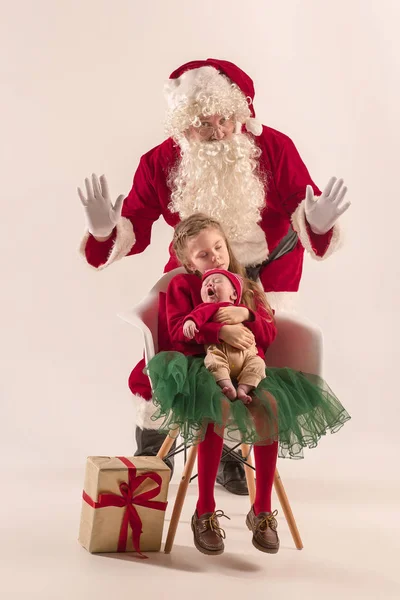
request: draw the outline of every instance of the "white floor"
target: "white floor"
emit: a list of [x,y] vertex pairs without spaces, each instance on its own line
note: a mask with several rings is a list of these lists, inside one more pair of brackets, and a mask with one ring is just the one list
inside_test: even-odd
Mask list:
[[[77,543],[83,471],[70,469],[48,475],[32,470],[21,471],[9,469],[2,475],[2,513],[0,563],[0,586],[2,599],[107,600],[134,598],[153,599],[247,598],[340,599],[374,599],[392,600],[400,598],[400,555],[397,489],[390,479],[377,485],[357,481],[319,480],[305,482],[299,475],[283,478],[304,543],[302,552],[295,549],[281,510],[278,517],[281,549],[277,555],[267,555],[259,552],[252,546],[250,534],[244,524],[244,516],[248,509],[248,498],[230,495],[218,485],[216,489],[217,505],[232,518],[222,523],[227,535],[225,553],[219,557],[206,557],[194,549],[189,522],[194,508],[197,488],[195,483],[190,487],[172,554],[155,553],[147,560],[139,560],[133,555],[91,555]],[[170,489],[167,523],[177,487],[176,475]]]

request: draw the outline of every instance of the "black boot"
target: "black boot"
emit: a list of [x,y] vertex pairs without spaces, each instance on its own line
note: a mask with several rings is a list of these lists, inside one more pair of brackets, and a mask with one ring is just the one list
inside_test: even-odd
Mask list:
[[218,468],[218,472],[216,481],[224,487],[228,492],[239,495],[248,495],[248,490],[245,476],[244,465],[238,460],[235,457],[236,451],[239,456],[242,456],[240,449],[225,456],[224,453],[230,450],[225,444],[223,447],[223,454]]
[[[137,426],[135,430],[135,434],[137,445],[137,449],[134,456],[156,456],[164,441],[166,436],[156,430],[148,429],[141,429]],[[174,457],[164,459],[164,461],[171,470],[171,479],[174,471]],[[175,450],[176,444],[175,440],[171,450],[171,451]]]

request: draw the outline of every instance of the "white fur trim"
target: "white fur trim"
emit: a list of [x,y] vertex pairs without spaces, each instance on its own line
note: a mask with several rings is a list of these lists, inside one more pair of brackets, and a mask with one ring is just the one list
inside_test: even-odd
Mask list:
[[136,425],[141,429],[150,429],[157,430],[163,424],[163,419],[152,420],[151,418],[154,413],[156,408],[151,400],[146,400],[141,396],[137,394],[133,394],[136,401]]
[[262,124],[258,119],[254,118],[248,118],[245,123],[246,129],[247,131],[251,133],[255,136],[259,136],[262,134],[263,128]]
[[80,243],[79,250],[79,252],[83,257],[86,261],[86,256],[85,251],[86,245],[90,235],[88,230],[86,230],[83,238]]
[[[287,312],[296,312],[296,308],[298,297],[298,292],[276,292],[272,291],[266,293],[267,300],[271,307],[274,311],[279,311],[283,310]],[[259,282],[262,288],[262,285],[260,281]]]
[[331,241],[324,255],[319,257],[314,251],[307,231],[305,209],[305,200],[303,200],[293,214],[291,219],[293,228],[298,234],[300,241],[303,246],[312,257],[314,259],[319,261],[324,260],[330,256],[334,252],[341,247],[342,242],[341,230],[338,221],[334,226]]
[[[101,265],[97,270],[103,269],[112,263],[122,258],[128,254],[132,248],[136,240],[131,221],[125,217],[121,217],[117,223],[116,227],[117,231],[117,235],[113,246],[105,264]],[[80,246],[80,252],[85,258],[85,249],[89,236],[89,232],[86,232]]]

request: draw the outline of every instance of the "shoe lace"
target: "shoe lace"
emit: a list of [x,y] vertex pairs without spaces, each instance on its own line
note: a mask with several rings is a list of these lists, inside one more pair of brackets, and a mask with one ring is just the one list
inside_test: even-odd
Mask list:
[[277,527],[277,522],[275,517],[277,516],[278,512],[276,509],[275,511],[268,515],[267,515],[261,519],[257,526],[257,530],[258,529],[261,531],[265,531],[270,527],[271,529],[276,531]]
[[225,531],[219,526],[218,519],[224,517],[230,520],[230,517],[224,514],[223,510],[218,510],[213,513],[208,519],[206,519],[204,523],[206,527],[211,529],[213,531],[219,536],[223,539],[227,538],[226,537]]

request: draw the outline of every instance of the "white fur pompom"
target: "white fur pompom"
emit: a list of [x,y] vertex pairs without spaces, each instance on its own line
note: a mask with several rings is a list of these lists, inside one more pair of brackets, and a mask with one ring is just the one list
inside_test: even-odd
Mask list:
[[263,128],[262,123],[255,118],[248,118],[245,123],[246,129],[249,132],[256,136],[260,136],[262,133]]

